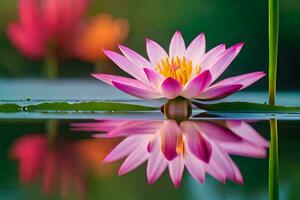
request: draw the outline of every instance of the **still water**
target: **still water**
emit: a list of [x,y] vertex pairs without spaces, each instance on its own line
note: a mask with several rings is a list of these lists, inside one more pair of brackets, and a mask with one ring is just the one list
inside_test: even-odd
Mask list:
[[[124,200],[181,199],[193,200],[204,199],[221,200],[228,199],[232,200],[239,199],[268,199],[269,147],[270,135],[270,119],[278,119],[279,171],[280,175],[279,184],[280,199],[287,200],[300,199],[300,177],[299,172],[300,166],[299,153],[300,155],[299,115],[287,115],[236,113],[204,113],[199,110],[194,110],[191,117],[178,117],[176,112],[165,113],[165,117],[161,112],[97,113],[47,113],[41,112],[25,113],[0,113],[0,199],[24,200],[57,199],[120,199]],[[57,99],[64,100],[79,98],[78,100],[99,100],[97,92],[103,91],[103,87],[98,90],[92,83],[85,82],[80,89],[64,84],[59,90],[48,88],[47,94],[60,95]],[[5,96],[1,101],[5,103],[17,101],[21,105],[29,102],[24,101],[29,95],[43,101],[51,96],[42,97],[36,94],[43,90],[43,84],[35,84],[35,90],[28,90],[29,86],[17,92],[21,88],[18,82],[11,82],[11,90],[7,90],[5,85],[0,86],[1,94]],[[257,102],[263,102],[266,97],[265,93],[242,93],[229,99],[235,101],[248,97]],[[286,105],[293,105],[290,96],[285,94],[278,99]],[[135,101],[125,96],[119,96],[111,95],[112,100],[121,99]],[[77,91],[92,91],[91,95],[76,96]],[[113,90],[107,94],[114,94]],[[156,106],[162,102],[156,102]]]
[[[270,138],[269,120],[251,120],[193,119],[185,121],[183,126],[176,127],[177,122],[156,118],[140,120],[138,115],[129,119],[120,118],[93,120],[66,119],[62,120],[41,120],[37,119],[25,120],[0,120],[1,171],[0,178],[0,199],[138,199],[264,199],[268,199],[268,153],[267,142]],[[183,174],[180,186],[176,189],[171,181],[167,166],[156,170],[163,170],[162,176],[151,185],[147,184],[147,169],[151,155],[155,150],[157,143],[162,148],[161,152],[167,151],[162,156],[166,154],[170,157],[185,152],[183,157],[190,153],[183,146],[188,144],[179,144],[178,140],[184,133],[183,129],[195,129],[190,131],[195,133],[197,128],[203,135],[199,139],[201,144],[192,151],[199,151],[198,159],[200,164],[197,169],[204,174],[190,173],[191,165]],[[299,122],[292,120],[278,120],[279,139],[280,181],[280,199],[299,199],[300,195],[298,186],[300,182],[299,171],[300,167],[299,156]],[[125,155],[113,155],[111,160],[122,160],[110,163],[102,163],[103,159],[119,144],[127,140],[127,144],[117,150],[125,152]],[[127,169],[123,167],[123,172],[118,171],[123,161],[131,155],[127,152],[135,152],[136,156],[131,156],[131,161],[127,159]],[[214,159],[218,159],[218,151],[222,152],[224,163],[213,163]],[[142,165],[120,177],[117,172],[124,173],[136,167],[135,165]],[[211,166],[204,166],[209,156]],[[128,140],[135,137],[139,144]],[[163,135],[159,135],[158,129],[163,129]],[[160,166],[168,164],[158,160]],[[183,136],[183,142],[188,143],[186,136]],[[242,124],[248,127],[237,128]],[[172,153],[172,141],[175,146]],[[175,142],[172,134],[176,134]],[[189,141],[192,147],[194,141]],[[232,169],[233,165],[239,169]],[[166,146],[171,146],[168,150]]]

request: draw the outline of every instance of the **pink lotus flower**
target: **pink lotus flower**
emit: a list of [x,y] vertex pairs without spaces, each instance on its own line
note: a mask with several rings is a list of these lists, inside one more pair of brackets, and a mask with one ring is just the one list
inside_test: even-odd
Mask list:
[[104,160],[104,162],[112,162],[127,157],[119,169],[119,176],[131,171],[143,163],[148,160],[147,165],[147,178],[149,184],[153,183],[159,178],[166,168],[168,168],[171,179],[175,187],[179,187],[185,166],[192,177],[202,184],[205,180],[206,172],[220,181],[224,182],[228,179],[239,183],[243,183],[243,178],[237,166],[229,155],[237,155],[251,157],[265,157],[268,145],[268,141],[263,138],[246,122],[237,120],[219,121],[197,121],[191,120],[183,121],[179,124],[174,120],[130,120],[108,120],[94,123],[89,123],[73,124],[73,129],[98,132],[105,132],[108,134],[99,134],[94,137],[107,137],[111,138],[118,137],[126,137],[123,141],[116,146]]
[[60,56],[64,56],[71,51],[71,41],[85,11],[87,6],[88,0],[19,0],[19,21],[11,23],[8,28],[8,35],[13,43],[21,52],[25,56],[32,59],[40,59],[45,57],[51,51]]
[[233,60],[238,54],[244,43],[240,43],[226,49],[224,43],[218,46],[205,53],[206,44],[203,32],[195,38],[187,48],[180,32],[177,31],[172,38],[169,49],[169,54],[157,43],[149,39],[146,40],[147,53],[150,60],[146,59],[134,51],[124,46],[118,45],[123,55],[105,49],[104,53],[117,65],[123,70],[136,79],[104,74],[91,74],[96,78],[129,94],[144,99],[151,99],[164,98],[173,99],[180,96],[190,99],[193,98],[204,100],[215,100],[223,98],[247,87],[255,82],[264,76],[264,72],[255,72],[233,77],[214,83],[217,78],[222,74]]

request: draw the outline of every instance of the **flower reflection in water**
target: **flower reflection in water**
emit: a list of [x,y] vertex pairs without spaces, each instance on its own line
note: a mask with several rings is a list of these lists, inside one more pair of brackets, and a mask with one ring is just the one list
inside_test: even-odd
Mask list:
[[126,138],[121,142],[105,157],[104,162],[112,162],[126,157],[119,170],[119,176],[132,171],[147,160],[147,179],[150,184],[156,181],[162,174],[166,168],[168,168],[171,179],[175,187],[179,187],[185,167],[188,170],[192,177],[202,184],[205,180],[205,174],[207,173],[222,182],[229,180],[239,183],[243,183],[243,178],[238,167],[229,155],[236,155],[249,157],[262,158],[266,156],[266,150],[269,143],[262,137],[247,122],[239,120],[227,120],[223,121],[219,120],[212,121],[198,120],[188,120],[178,121],[171,119],[165,120],[107,120],[91,123],[85,123],[73,124],[73,129],[97,132],[104,132],[107,134],[96,134],[95,137],[107,137],[109,138],[122,137]]
[[54,193],[56,188],[59,188],[62,197],[67,197],[71,191],[75,191],[78,199],[83,199],[86,187],[86,175],[90,172],[94,172],[100,175],[110,174],[111,166],[105,166],[101,165],[101,161],[107,153],[114,143],[97,139],[87,139],[78,141],[58,140],[49,142],[48,138],[46,136],[39,134],[31,134],[19,138],[13,145],[10,151],[10,157],[19,161],[19,176],[22,184],[32,184],[35,182],[41,183],[44,193],[49,194]]

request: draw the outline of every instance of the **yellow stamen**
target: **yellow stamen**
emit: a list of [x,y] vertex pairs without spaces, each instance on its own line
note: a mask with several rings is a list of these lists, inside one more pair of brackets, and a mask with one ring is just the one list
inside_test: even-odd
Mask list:
[[187,60],[185,57],[181,58],[177,57],[176,58],[172,57],[171,59],[169,58],[165,58],[161,60],[161,61],[157,66],[157,71],[164,76],[173,78],[177,80],[183,85],[185,85],[190,79],[193,75],[196,75],[200,73],[200,66],[198,65],[193,66],[193,64],[191,60]]

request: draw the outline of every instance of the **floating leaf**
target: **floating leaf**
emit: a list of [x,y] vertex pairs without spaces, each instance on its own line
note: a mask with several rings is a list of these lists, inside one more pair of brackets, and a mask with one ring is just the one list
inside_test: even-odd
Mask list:
[[4,104],[0,104],[0,111],[3,112],[16,112],[21,110],[22,108],[22,107],[16,104],[11,103],[8,103]]
[[255,103],[245,102],[225,102],[213,104],[203,104],[199,102],[193,101],[192,103],[199,108],[205,110],[209,111],[222,112],[227,112],[248,113],[248,112],[255,113],[300,113],[300,107],[290,106],[284,106],[272,105]]
[[21,110],[30,111],[85,111],[145,111],[156,110],[158,109],[153,107],[147,106],[130,104],[113,102],[82,102],[78,103],[56,102],[50,102],[52,103],[46,102],[48,103],[43,103],[32,105],[30,105],[22,107],[16,104],[4,104],[0,105],[0,111],[3,112],[16,112]]

